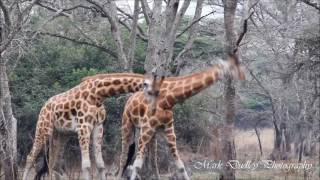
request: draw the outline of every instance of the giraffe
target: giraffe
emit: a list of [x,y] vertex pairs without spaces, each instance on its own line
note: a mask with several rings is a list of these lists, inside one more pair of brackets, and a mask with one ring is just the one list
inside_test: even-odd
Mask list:
[[29,179],[29,173],[38,155],[48,140],[51,140],[54,147],[49,152],[49,174],[52,179],[52,171],[58,156],[59,150],[62,146],[64,138],[59,135],[52,136],[54,131],[58,131],[54,134],[61,134],[69,132],[76,132],[78,136],[81,153],[81,161],[83,176],[84,179],[90,179],[89,171],[91,166],[89,151],[90,139],[92,138],[94,156],[98,170],[99,179],[105,179],[104,168],[104,162],[102,158],[101,148],[103,133],[103,123],[106,117],[106,112],[102,102],[107,98],[121,93],[136,92],[143,88],[144,93],[152,100],[154,95],[159,93],[153,87],[160,87],[157,83],[156,75],[153,75],[153,78],[138,74],[130,73],[114,73],[112,74],[100,74],[84,78],[80,84],[67,91],[52,97],[45,103],[41,109],[36,127],[35,139],[31,151],[27,157],[25,169],[23,176],[23,180]]
[[181,77],[169,77],[164,80],[160,88],[159,94],[156,98],[156,109],[155,113],[146,113],[150,111],[147,98],[142,92],[137,92],[129,98],[125,106],[122,119],[122,150],[120,158],[120,165],[117,178],[120,179],[123,174],[126,162],[128,158],[127,155],[130,143],[133,139],[133,128],[136,127],[140,128],[140,136],[138,142],[138,151],[132,169],[132,173],[130,179],[133,180],[137,177],[137,171],[143,166],[144,153],[146,146],[154,136],[156,132],[161,132],[165,137],[179,174],[185,179],[190,179],[186,172],[184,165],[179,156],[176,144],[176,135],[175,135],[173,122],[174,122],[172,109],[175,104],[184,100],[198,93],[213,84],[227,74],[231,75],[235,78],[240,79],[245,79],[244,74],[240,68],[238,60],[234,56],[229,56],[228,61],[224,61],[204,71]]

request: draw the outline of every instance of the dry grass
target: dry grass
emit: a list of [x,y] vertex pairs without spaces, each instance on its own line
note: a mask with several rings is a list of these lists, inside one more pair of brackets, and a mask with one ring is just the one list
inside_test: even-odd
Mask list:
[[[237,157],[238,161],[244,161],[248,160],[257,161],[266,159],[273,149],[274,133],[272,129],[261,129],[260,134],[263,151],[263,155],[261,157],[256,135],[253,130],[248,131],[238,130],[235,133],[235,142]],[[268,169],[246,170],[237,170],[236,173],[237,180],[320,180],[319,175],[320,177],[320,166],[318,161],[319,157],[314,157],[307,160],[307,162],[317,165],[317,167],[315,167],[310,171],[298,170],[294,170],[288,171],[277,169]],[[196,180],[218,180],[219,176],[218,173],[209,171],[204,171],[200,172],[194,172],[191,179]],[[201,154],[197,154],[193,153],[186,148],[179,148],[185,150],[181,154],[182,158],[184,162],[189,162],[192,160],[198,160],[206,158]],[[71,180],[81,180],[80,167],[72,170],[73,173],[68,174]],[[170,180],[170,174],[161,174],[161,180]],[[115,164],[111,167],[107,167],[107,171],[111,172],[115,172],[116,170]],[[108,176],[108,180],[112,180],[116,178],[112,176]],[[291,162],[296,162],[296,160],[291,160]]]
[[255,160],[264,159],[272,152],[274,145],[274,131],[271,129],[261,129],[263,130],[259,130],[260,134],[260,137],[263,151],[263,155],[264,156],[260,157],[260,152],[258,144],[258,140],[254,130],[245,131],[241,130],[237,130],[235,133],[235,142],[237,157],[240,160]]

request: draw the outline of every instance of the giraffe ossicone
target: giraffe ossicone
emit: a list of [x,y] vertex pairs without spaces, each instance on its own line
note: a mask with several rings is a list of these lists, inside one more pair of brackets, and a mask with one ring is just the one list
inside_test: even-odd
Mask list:
[[[100,74],[84,78],[80,84],[67,91],[52,97],[46,102],[40,111],[39,117],[37,123],[35,137],[31,151],[27,157],[26,164],[23,176],[23,180],[27,180],[30,179],[29,174],[30,170],[34,164],[38,155],[48,140],[52,139],[57,144],[51,143],[50,148],[49,174],[51,178],[55,167],[55,163],[58,157],[60,147],[64,145],[61,138],[57,137],[52,137],[54,130],[58,132],[57,134],[65,132],[75,132],[78,136],[81,152],[82,170],[83,174],[82,177],[87,180],[91,177],[90,173],[91,163],[89,155],[89,150],[90,142],[93,141],[93,149],[95,161],[98,169],[98,175],[99,179],[105,179],[104,168],[104,163],[102,156],[101,148],[103,140],[103,123],[106,118],[106,112],[103,103],[106,98],[123,93],[136,92],[143,89],[143,93],[149,96],[153,96],[157,90],[152,86],[153,80],[151,79],[149,84],[144,83],[149,80],[147,76],[131,73],[115,73],[111,74]],[[54,146],[60,146],[58,148]]]

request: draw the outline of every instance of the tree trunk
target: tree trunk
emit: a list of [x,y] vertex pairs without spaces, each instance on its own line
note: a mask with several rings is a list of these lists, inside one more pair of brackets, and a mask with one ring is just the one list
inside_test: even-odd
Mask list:
[[17,141],[16,137],[17,129],[17,122],[12,113],[11,98],[8,81],[8,78],[6,70],[6,65],[4,59],[2,59],[0,54],[0,137],[1,142],[0,147],[0,154],[1,164],[3,168],[5,175],[5,179],[12,180],[17,178],[17,166],[16,162],[17,154]]
[[[232,80],[229,76],[225,82],[224,95],[225,122],[222,135],[222,152],[224,152],[222,155],[222,161],[226,164],[230,160],[235,160],[235,149],[233,144],[234,140],[234,136],[233,132],[234,128],[235,110],[234,100],[235,98],[235,88]],[[236,12],[237,0],[223,0],[224,6],[224,14],[225,38],[226,43],[225,46],[225,53],[231,55],[235,55],[234,51],[236,44],[236,37],[234,28],[235,10]],[[235,180],[235,170],[229,166],[225,166],[222,171],[220,175],[220,180]]]
[[[224,163],[225,165],[229,160],[233,160],[236,158],[235,155],[235,149],[233,144],[234,140],[234,133],[233,135],[234,125],[235,111],[234,106],[235,88],[230,78],[229,77],[225,85],[225,89],[224,91],[225,97],[224,101],[225,105],[225,122],[222,133],[222,152],[224,152],[222,155],[222,159],[221,159]],[[229,166],[225,166],[223,169],[219,179],[222,180],[234,180],[235,178],[235,170],[233,169]]]
[[255,131],[258,141],[258,143],[261,157],[263,154],[262,145],[261,144],[260,133],[257,127],[255,127]]

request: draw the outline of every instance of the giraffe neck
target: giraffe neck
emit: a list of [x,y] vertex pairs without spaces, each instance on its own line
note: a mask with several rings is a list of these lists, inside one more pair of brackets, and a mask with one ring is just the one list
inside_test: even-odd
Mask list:
[[102,104],[102,103],[105,99],[105,98],[124,93],[135,92],[139,91],[143,85],[144,81],[144,76],[139,74],[127,73],[118,73],[116,74],[102,74],[89,77],[85,78],[83,81],[82,86],[87,86],[88,92],[89,90],[89,96],[88,94],[89,101],[95,101],[92,103],[98,104]]
[[202,72],[196,73],[186,76],[174,78],[171,78],[164,82],[164,87],[166,88],[161,88],[161,89],[163,93],[164,100],[160,102],[160,106],[161,106],[166,109],[168,108],[172,108],[176,103],[183,101],[188,98],[200,92],[206,88],[214,84],[221,78],[223,71],[219,65],[216,65]]

